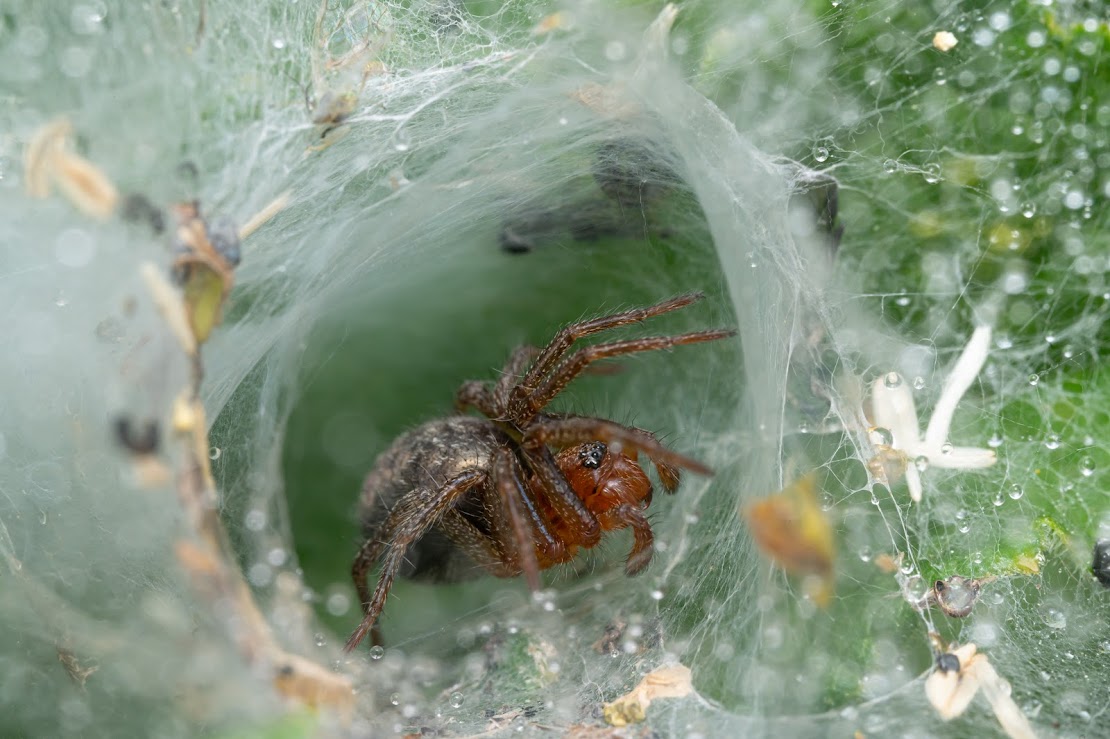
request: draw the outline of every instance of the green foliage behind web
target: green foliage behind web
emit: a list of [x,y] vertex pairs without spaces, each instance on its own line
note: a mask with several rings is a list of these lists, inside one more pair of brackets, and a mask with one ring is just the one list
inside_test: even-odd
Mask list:
[[[236,289],[205,358],[222,513],[248,578],[285,643],[357,677],[356,733],[515,731],[600,723],[599,708],[668,660],[689,665],[699,697],[658,701],[647,711],[647,728],[664,735],[988,735],[999,728],[982,700],[948,726],[926,704],[921,677],[933,662],[925,634],[980,645],[1040,733],[1097,734],[1110,703],[1110,597],[1088,571],[1095,540],[1110,537],[1110,376],[1103,367],[1110,340],[1110,133],[1107,7],[1097,2],[682,2],[665,44],[643,36],[663,3],[330,2],[329,49],[338,56],[367,33],[388,73],[369,77],[344,132],[325,148],[303,100],[356,88],[345,70],[319,70],[315,3],[24,3],[0,16],[0,235],[14,247],[0,255],[11,327],[0,428],[0,734],[295,736],[338,730],[329,713],[281,715],[266,680],[248,670],[209,604],[190,590],[165,544],[182,535],[171,491],[138,497],[104,425],[121,407],[157,417],[172,403],[175,371],[133,348],[157,344],[158,322],[130,276],[141,260],[168,260],[164,242],[123,224],[88,225],[61,200],[31,201],[19,189],[20,148],[41,123],[66,113],[79,131],[78,147],[127,191],[143,191],[162,204],[199,196],[208,208],[241,217],[289,187],[293,205],[247,245]],[[616,533],[575,564],[548,572],[538,599],[515,580],[434,586],[398,583],[383,615],[386,655],[341,657],[337,647],[359,618],[348,567],[360,540],[353,512],[363,476],[398,433],[448,412],[460,381],[494,377],[515,344],[543,342],[565,322],[695,289],[709,294],[704,304],[639,329],[644,334],[736,325],[737,341],[629,358],[618,375],[582,377],[555,406],[643,426],[718,470],[712,481],[688,474],[677,497],[656,496],[650,511],[658,546],[651,570],[632,580],[620,572],[631,539]],[[865,468],[872,451],[860,422],[870,381],[896,369],[912,382],[923,423],[973,327],[994,325],[989,361],[954,416],[952,443],[996,448],[1000,462],[985,471],[927,470],[923,502],[912,506],[904,480],[882,485]],[[836,598],[823,612],[754,549],[738,509],[815,469],[838,544]],[[880,558],[904,552],[909,595],[953,574],[990,580],[969,618],[915,611]],[[843,236],[835,253],[798,204],[819,173],[838,182]],[[643,203],[616,202],[594,174],[623,153],[658,186]],[[96,324],[137,296],[144,309],[120,346],[92,342]],[[612,118],[578,101],[591,85],[624,91],[638,115]],[[94,236],[98,257],[79,270],[55,260],[73,229]],[[96,668],[82,688],[58,665],[58,634]],[[577,22],[537,37],[531,28],[560,8]],[[533,252],[505,254],[504,229],[525,233]],[[947,53],[930,44],[939,29],[960,39]],[[51,353],[41,354],[43,327],[59,326]],[[173,175],[183,159],[196,164],[196,181]],[[143,380],[119,372],[136,351]]]

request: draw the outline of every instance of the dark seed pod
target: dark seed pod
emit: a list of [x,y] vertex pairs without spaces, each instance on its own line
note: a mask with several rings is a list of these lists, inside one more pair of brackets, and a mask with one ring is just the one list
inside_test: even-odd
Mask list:
[[218,218],[207,224],[207,234],[209,241],[216,252],[226,260],[229,266],[234,267],[240,263],[241,257],[241,247],[237,227],[229,218]]
[[121,207],[121,214],[124,220],[131,222],[148,224],[155,234],[162,234],[165,229],[165,217],[163,211],[153,204],[146,196],[139,194],[130,194],[125,198]]
[[1110,588],[1110,539],[1104,539],[1098,541],[1095,545],[1093,555],[1093,561],[1092,570],[1095,576],[1103,586]]
[[958,672],[960,669],[960,663],[959,659],[955,654],[949,653],[945,653],[937,656],[936,661],[936,668],[942,672]]
[[160,436],[158,422],[150,420],[137,427],[129,417],[122,416],[117,418],[114,424],[117,440],[123,447],[136,454],[152,454],[158,450]]

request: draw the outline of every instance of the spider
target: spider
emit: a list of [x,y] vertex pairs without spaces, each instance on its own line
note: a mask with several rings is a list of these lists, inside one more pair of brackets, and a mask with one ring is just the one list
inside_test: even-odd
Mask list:
[[[458,415],[431,421],[399,437],[379,458],[362,487],[358,512],[365,537],[351,568],[365,617],[345,645],[349,653],[372,631],[374,644],[381,643],[376,623],[396,576],[434,582],[450,582],[473,578],[484,570],[503,579],[523,574],[533,592],[540,588],[539,571],[574,559],[579,549],[596,547],[605,531],[632,528],[634,544],[624,566],[628,576],[641,572],[651,561],[654,535],[644,512],[652,498],[652,486],[638,459],[641,452],[654,463],[665,491],[673,494],[679,483],[680,467],[706,476],[713,473],[706,465],[664,447],[651,432],[599,418],[547,413],[543,409],[576,377],[598,360],[727,338],[735,331],[715,330],[607,342],[581,348],[566,356],[576,340],[686,307],[704,297],[694,292],[650,306],[574,323],[562,328],[544,349],[523,345],[513,351],[497,382],[467,381],[455,394]],[[381,570],[375,590],[371,594],[366,575],[381,558]],[[461,415],[471,407],[485,416]]]

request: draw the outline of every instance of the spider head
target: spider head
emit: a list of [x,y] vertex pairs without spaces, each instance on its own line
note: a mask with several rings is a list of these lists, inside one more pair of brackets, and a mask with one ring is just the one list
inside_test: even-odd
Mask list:
[[615,447],[599,441],[592,441],[570,447],[560,452],[556,457],[557,464],[574,491],[590,511],[596,515],[606,512],[622,504],[641,504],[645,507],[651,502],[652,486],[646,474],[635,457],[624,454]]

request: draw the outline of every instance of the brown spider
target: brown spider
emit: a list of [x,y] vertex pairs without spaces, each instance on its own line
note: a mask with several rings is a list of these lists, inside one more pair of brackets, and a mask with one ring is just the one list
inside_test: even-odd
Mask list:
[[[637,459],[641,452],[654,462],[666,493],[676,492],[681,467],[707,476],[713,472],[702,463],[664,447],[650,432],[598,418],[542,413],[543,409],[576,377],[597,360],[730,337],[734,331],[714,330],[595,344],[563,358],[575,340],[682,308],[703,298],[695,292],[651,306],[566,325],[544,349],[517,347],[493,387],[481,381],[465,381],[456,394],[456,409],[476,408],[485,418],[460,415],[431,421],[398,438],[378,460],[363,484],[359,509],[365,539],[351,567],[365,617],[345,644],[351,652],[371,630],[376,644],[381,640],[375,624],[396,576],[435,582],[460,581],[486,572],[505,578],[524,574],[532,591],[540,588],[539,571],[573,559],[579,549],[597,546],[603,531],[632,528],[634,543],[624,570],[631,576],[645,569],[652,557],[653,533],[643,511],[650,504],[653,488]],[[382,566],[376,589],[370,594],[366,576],[381,556]]]

